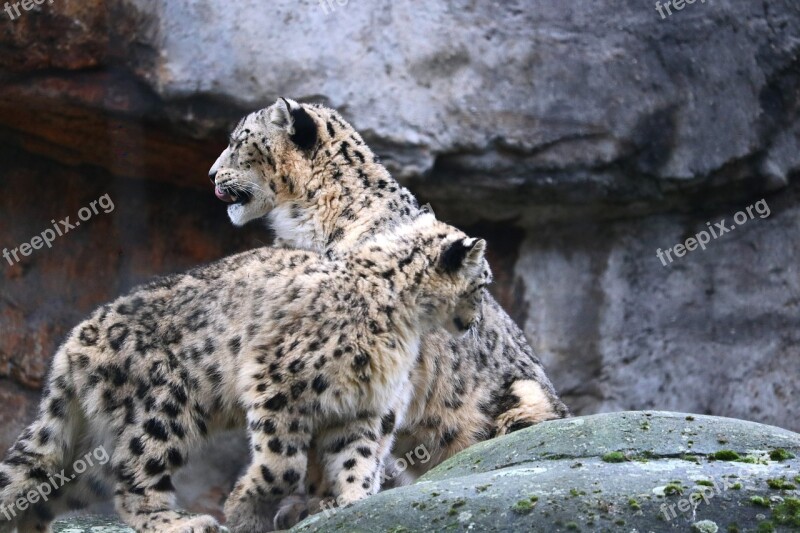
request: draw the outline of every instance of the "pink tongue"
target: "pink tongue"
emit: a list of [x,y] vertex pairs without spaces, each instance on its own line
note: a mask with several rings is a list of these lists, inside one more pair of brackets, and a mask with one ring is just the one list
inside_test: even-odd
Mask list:
[[215,187],[215,194],[217,198],[223,201],[228,202],[232,202],[234,201],[234,197],[222,191],[219,187]]

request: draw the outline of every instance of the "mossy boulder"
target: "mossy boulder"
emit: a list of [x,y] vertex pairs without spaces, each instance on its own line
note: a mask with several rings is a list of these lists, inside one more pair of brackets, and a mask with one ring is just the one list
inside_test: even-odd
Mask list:
[[[56,522],[53,527],[53,533],[135,533],[135,530],[121,523],[117,518],[108,516],[88,515],[65,518]],[[227,533],[227,529],[223,528],[223,532]]]
[[58,521],[53,525],[53,533],[136,533],[133,529],[120,523],[117,519],[111,517],[101,516],[82,516],[66,518]]
[[525,531],[696,531],[712,533],[719,531],[800,531],[800,434],[765,425],[717,417],[661,412],[624,412],[552,421],[474,446],[437,467],[411,486],[387,491],[348,508],[311,517],[292,530],[298,532],[342,532]]

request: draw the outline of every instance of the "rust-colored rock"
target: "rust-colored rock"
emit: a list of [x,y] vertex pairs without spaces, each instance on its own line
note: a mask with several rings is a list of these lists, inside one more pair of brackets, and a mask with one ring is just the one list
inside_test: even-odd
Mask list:
[[26,12],[21,5],[10,9],[14,19],[5,11],[0,11],[0,18],[4,20],[0,26],[0,68],[19,73],[47,69],[59,69],[74,70],[95,67],[104,63],[109,48],[108,16],[105,0],[50,0]]
[[156,275],[183,270],[228,254],[269,242],[263,229],[256,226],[249,232],[234,229],[227,220],[223,209],[212,193],[204,173],[188,175],[205,184],[205,190],[197,191],[114,177],[102,171],[70,169],[5,150],[0,150],[0,166],[5,169],[0,185],[0,248],[14,249],[52,226],[51,220],[60,220],[69,215],[75,222],[78,210],[107,193],[114,205],[108,214],[100,209],[98,214],[54,241],[51,248],[42,248],[16,262],[0,258],[0,328],[4,334],[0,346],[0,376],[10,376],[19,384],[32,389],[41,387],[50,358],[66,333],[93,309],[136,284]]
[[206,174],[215,157],[224,147],[224,140],[199,140],[175,135],[174,129],[161,122],[148,120],[147,115],[153,111],[153,102],[141,93],[132,80],[102,73],[63,78],[52,76],[37,79],[35,85],[25,81],[0,87],[0,137],[30,153],[42,155],[71,166],[88,165],[105,168],[115,175],[152,179],[194,188],[207,188]]

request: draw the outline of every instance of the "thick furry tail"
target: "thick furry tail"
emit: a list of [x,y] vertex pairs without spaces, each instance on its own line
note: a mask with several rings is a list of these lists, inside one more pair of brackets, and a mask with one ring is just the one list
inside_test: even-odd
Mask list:
[[[10,532],[16,528],[20,531],[28,531],[32,514],[47,512],[46,503],[63,483],[58,478],[64,476],[66,458],[72,453],[77,436],[78,406],[75,389],[70,378],[69,363],[66,353],[63,349],[56,354],[47,387],[44,390],[37,419],[25,429],[0,464],[0,533]],[[48,517],[41,517],[46,523]]]

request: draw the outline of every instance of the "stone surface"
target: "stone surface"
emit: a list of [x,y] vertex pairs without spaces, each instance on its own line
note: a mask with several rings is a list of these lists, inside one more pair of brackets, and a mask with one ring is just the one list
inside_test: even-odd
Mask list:
[[[179,270],[269,241],[261,226],[232,229],[205,176],[239,116],[282,95],[334,105],[361,131],[390,169],[442,217],[489,239],[497,298],[523,327],[569,406],[578,414],[625,409],[661,408],[738,417],[800,430],[799,254],[800,176],[800,6],[794,0],[697,2],[663,20],[650,3],[512,1],[489,5],[459,0],[428,2],[278,0],[274,2],[205,0],[54,0],[12,21],[0,9],[0,246],[12,249],[107,192],[117,207],[14,266],[0,263],[0,446],[6,447],[32,414],[48,361],[66,331],[97,305],[151,276]],[[181,497],[190,508],[219,514],[219,505],[244,459],[239,438],[228,435],[209,449],[219,466],[188,471]],[[765,197],[772,215],[756,219],[665,267],[654,255]]]
[[63,519],[56,522],[53,526],[54,533],[134,533],[133,529],[122,524],[114,518],[100,515],[96,516],[90,515]]
[[[324,2],[280,0],[264,11],[257,0],[241,1],[234,10],[225,2],[196,3],[186,0],[159,2],[158,16],[138,32],[158,55],[140,73],[165,101],[201,96],[231,100],[246,108],[256,108],[282,94],[325,101],[340,108],[392,158],[398,176],[413,178],[432,198],[461,196],[460,188],[471,187],[472,198],[483,196],[505,207],[595,201],[616,203],[657,197],[675,181],[706,181],[728,165],[752,159],[753,164],[790,125],[798,103],[791,91],[797,86],[800,8],[790,0],[771,2],[768,7],[746,0],[732,0],[694,5],[664,21],[652,7],[638,3],[514,1],[498,5],[459,1],[428,3],[423,10],[412,0],[386,1],[370,5],[355,1],[331,7]],[[774,152],[774,170],[797,166],[796,156]],[[134,0],[142,12],[153,12],[151,0]],[[739,177],[729,169],[720,176],[726,183]]]
[[27,11],[18,5],[19,17],[11,8],[11,15],[4,11],[0,13],[3,20],[0,26],[0,68],[16,74],[51,69],[73,70],[96,67],[104,64],[108,55],[111,43],[109,39],[107,2],[103,0],[86,0],[78,1],[62,0],[33,6],[33,10]]
[[[112,517],[101,515],[88,515],[63,519],[55,523],[53,527],[53,533],[134,533],[133,529],[122,524]],[[222,531],[227,533],[227,529],[223,528]]]
[[[298,532],[331,531],[365,532],[490,531],[728,531],[732,525],[746,532],[770,524],[781,532],[800,527],[800,459],[800,435],[773,427],[729,419],[662,412],[631,412],[590,416],[544,423],[468,449],[425,475],[415,485],[388,491],[350,507],[311,517],[293,530]],[[735,452],[741,461],[725,460]]]
[[679,410],[744,418],[800,431],[800,321],[800,282],[797,237],[800,233],[800,189],[794,181],[787,190],[764,197],[772,213],[766,218],[757,217],[707,245],[706,251],[698,249],[664,267],[655,250],[669,248],[724,218],[729,226],[735,214],[759,199],[720,202],[710,198],[703,206],[679,213],[666,213],[604,221],[577,221],[532,227],[522,244],[515,273],[522,282],[525,315],[520,319],[568,402],[578,413],[647,408]]

